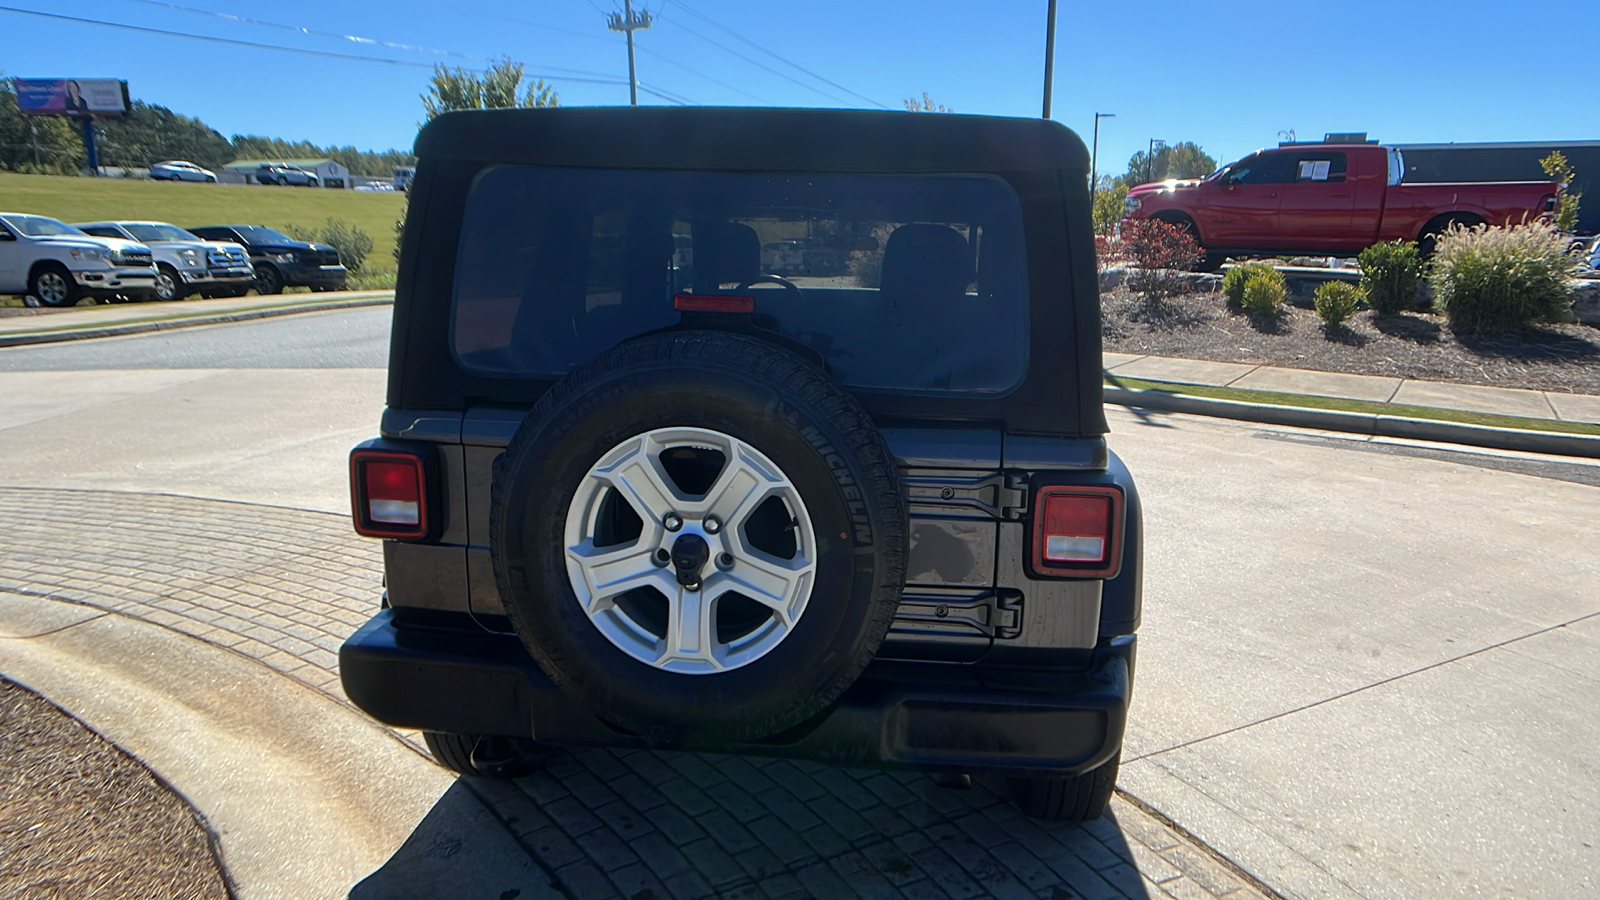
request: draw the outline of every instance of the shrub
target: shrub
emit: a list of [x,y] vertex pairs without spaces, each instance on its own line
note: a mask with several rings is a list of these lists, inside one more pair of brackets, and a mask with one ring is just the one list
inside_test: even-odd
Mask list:
[[1128,188],[1125,184],[1117,184],[1110,188],[1098,189],[1093,192],[1092,220],[1096,235],[1110,235],[1123,215]]
[[848,266],[849,272],[855,278],[858,285],[862,287],[875,288],[880,287],[884,254],[882,250],[876,250],[855,257],[850,260]]
[[402,204],[402,209],[393,226],[393,230],[395,241],[392,253],[395,264],[399,264],[404,233],[405,222],[408,212],[408,199]]
[[1252,277],[1261,276],[1276,280],[1281,287],[1284,283],[1281,273],[1271,264],[1262,262],[1238,264],[1224,274],[1221,287],[1230,306],[1239,307],[1243,305],[1246,284]]
[[1095,246],[1098,269],[1104,269],[1114,265],[1127,262],[1124,247],[1119,238],[1102,235],[1095,235]]
[[1281,314],[1286,292],[1285,285],[1281,275],[1274,270],[1272,278],[1263,273],[1254,274],[1247,279],[1244,285],[1241,306],[1249,312],[1274,318]]
[[1534,321],[1555,319],[1571,307],[1572,298],[1567,279],[1576,273],[1580,260],[1567,254],[1568,242],[1545,225],[1536,223],[1503,227],[1450,228],[1439,239],[1429,275],[1435,306],[1444,312],[1454,332],[1512,330]]
[[1243,263],[1233,267],[1222,278],[1222,293],[1227,296],[1228,306],[1245,306],[1245,285],[1257,276],[1277,282],[1278,287],[1283,288],[1283,273],[1270,263]]
[[1381,314],[1394,314],[1412,305],[1415,301],[1421,274],[1420,254],[1416,242],[1395,241],[1373,245],[1361,251],[1358,258],[1362,271],[1361,286],[1371,307]]
[[1328,281],[1319,286],[1314,295],[1314,306],[1317,313],[1328,326],[1337,327],[1356,312],[1363,298],[1363,293],[1360,288],[1347,282],[1339,281]]
[[1130,289],[1141,294],[1148,304],[1190,291],[1191,284],[1186,272],[1203,254],[1186,227],[1151,219],[1134,219],[1125,224],[1121,233],[1122,250],[1136,270],[1130,273],[1127,283]]
[[365,230],[342,219],[330,216],[321,228],[313,228],[293,223],[280,226],[283,232],[296,240],[325,243],[339,250],[341,261],[352,274],[360,271],[367,256],[373,248],[373,240]]

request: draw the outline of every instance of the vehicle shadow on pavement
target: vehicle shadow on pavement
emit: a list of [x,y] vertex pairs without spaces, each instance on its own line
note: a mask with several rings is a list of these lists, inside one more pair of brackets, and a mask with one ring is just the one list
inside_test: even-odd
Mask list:
[[[1005,784],[976,780],[969,789],[947,789],[923,774],[845,769],[798,761],[692,753],[579,748],[557,752],[539,773],[511,782],[469,778],[457,782],[392,859],[350,893],[352,898],[427,896],[426,883],[450,884],[452,896],[552,896],[546,879],[511,880],[512,860],[479,860],[492,844],[520,858],[535,859],[564,895],[577,898],[814,897],[876,896],[1101,898],[1166,896],[1139,872],[1147,847],[1132,848],[1118,817],[1143,814],[1122,803],[1101,819],[1087,824],[1041,823],[1025,818],[1005,797]],[[445,870],[474,871],[471,867],[500,869],[507,875],[481,882],[479,894],[459,890],[460,882],[443,880]],[[490,806],[499,822],[484,822],[471,834],[468,788]],[[1161,869],[1150,877],[1179,877],[1179,871],[1150,852]],[[512,834],[523,849],[508,845]]]

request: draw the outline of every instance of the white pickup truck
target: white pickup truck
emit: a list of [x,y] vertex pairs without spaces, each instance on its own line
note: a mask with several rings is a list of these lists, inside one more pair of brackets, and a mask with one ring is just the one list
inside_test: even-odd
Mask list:
[[74,227],[92,236],[124,239],[143,243],[153,250],[157,269],[155,299],[163,301],[180,300],[197,293],[206,298],[242,296],[253,286],[255,273],[246,251],[237,243],[205,240],[177,226],[160,222],[106,221],[85,223],[74,223]]
[[131,300],[145,300],[154,297],[157,273],[150,248],[135,241],[92,236],[53,218],[26,214],[0,212],[0,295],[30,295],[47,307],[74,306],[81,298],[121,296]]

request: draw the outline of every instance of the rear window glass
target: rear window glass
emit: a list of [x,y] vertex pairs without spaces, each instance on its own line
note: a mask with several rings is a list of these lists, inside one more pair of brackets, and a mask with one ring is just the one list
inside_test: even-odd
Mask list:
[[675,293],[754,297],[753,322],[816,349],[840,382],[855,388],[906,391],[1001,392],[1018,384],[1026,368],[1028,298],[1020,204],[1010,185],[995,177],[971,175],[797,175],[589,170],[504,166],[480,174],[466,207],[456,268],[452,331],[453,350],[464,369],[484,374],[556,376],[628,338],[676,325]]

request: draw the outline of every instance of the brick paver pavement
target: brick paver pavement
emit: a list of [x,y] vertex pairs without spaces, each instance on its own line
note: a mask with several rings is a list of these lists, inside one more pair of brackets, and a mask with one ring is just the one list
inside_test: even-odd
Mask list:
[[[1003,785],[980,782],[965,790],[943,789],[919,774],[840,769],[806,762],[686,753],[576,748],[558,752],[538,774],[511,783],[472,778],[471,785],[566,892],[577,899],[623,897],[639,900],[817,897],[1006,898],[1249,898],[1264,895],[1247,877],[1190,838],[1119,795],[1106,819],[1084,825],[1048,825],[1027,820],[1002,798]],[[243,503],[134,493],[0,487],[0,590],[86,604],[156,623],[237,651],[346,703],[337,676],[337,647],[376,610],[382,575],[380,547],[353,534],[344,516]]]

